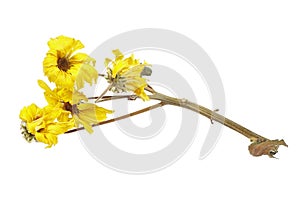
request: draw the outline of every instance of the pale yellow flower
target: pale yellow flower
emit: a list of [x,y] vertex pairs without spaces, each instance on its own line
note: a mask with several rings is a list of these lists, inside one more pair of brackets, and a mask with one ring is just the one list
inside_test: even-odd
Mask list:
[[60,115],[63,110],[55,107],[47,106],[41,109],[34,104],[29,105],[31,106],[24,107],[21,111],[19,116],[25,125],[23,127],[23,133],[26,140],[31,141],[33,137],[37,142],[42,142],[48,145],[47,148],[51,147],[57,143],[57,136],[64,133],[70,129],[74,127],[74,119],[67,122],[60,122],[56,121],[57,117]]
[[103,108],[91,103],[83,103],[75,106],[73,105],[72,115],[75,121],[75,123],[78,127],[80,124],[90,133],[92,133],[93,132],[92,125],[105,120],[108,117],[105,115],[113,113],[113,111]]
[[49,49],[43,62],[44,70],[45,75],[47,76],[50,82],[54,82],[58,87],[62,87],[71,89],[75,88],[74,87],[75,82],[78,90],[84,87],[84,82],[92,83],[96,83],[98,76],[98,71],[94,68],[95,64],[95,60],[86,54],[84,53],[74,53],[78,50],[81,49],[85,46],[78,40],[64,36],[59,36],[56,38],[50,39],[48,43]]
[[[124,56],[118,49],[113,51],[116,59],[112,60],[107,58],[105,61],[105,65],[107,70],[107,79],[111,86],[110,90],[113,92],[129,92],[129,91],[133,92],[144,100],[150,100],[144,90],[147,85],[146,79],[141,76],[146,75],[151,75],[151,71],[149,67],[150,66],[147,62],[142,63],[137,59],[135,59],[133,53],[129,58],[124,58]],[[149,73],[145,74],[143,73],[146,68]]]

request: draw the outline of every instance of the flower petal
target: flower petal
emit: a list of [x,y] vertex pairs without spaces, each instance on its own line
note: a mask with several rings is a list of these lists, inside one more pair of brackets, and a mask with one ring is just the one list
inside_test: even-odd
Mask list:
[[90,84],[91,86],[94,83],[96,83],[98,78],[98,71],[92,66],[88,64],[85,64],[81,65],[79,72],[76,79],[76,83],[77,89],[80,89],[84,87],[84,82],[86,82]]
[[74,116],[75,122],[77,125],[82,124],[86,130],[90,133],[92,133],[93,132],[92,127],[92,125],[97,123],[106,119],[106,115],[109,114],[111,114],[113,111],[103,108],[91,103],[82,103],[84,104],[79,104],[77,107],[79,111],[79,113],[75,115]]
[[20,119],[24,121],[25,122],[31,122],[35,120],[36,118],[40,117],[42,113],[41,114],[41,109],[35,104],[34,103],[30,105],[26,107],[26,106],[21,110],[19,115]]

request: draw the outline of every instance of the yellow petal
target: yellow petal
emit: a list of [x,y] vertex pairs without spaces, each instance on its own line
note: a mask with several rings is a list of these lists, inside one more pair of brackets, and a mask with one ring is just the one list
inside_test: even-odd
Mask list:
[[57,135],[65,133],[65,132],[74,127],[75,123],[74,125],[74,121],[73,119],[67,122],[59,122],[53,123],[48,125],[45,131],[46,133],[47,131],[47,134]]
[[112,77],[115,78],[117,74],[121,75],[123,73],[128,70],[130,66],[128,65],[126,61],[123,61],[121,60],[113,63],[112,73]]
[[99,122],[102,121],[103,121],[108,117],[105,115],[109,114],[112,114],[113,112],[114,111],[110,110],[100,107],[96,106],[96,117]]
[[31,122],[27,122],[26,125],[28,132],[33,134],[34,135],[42,129],[45,128],[46,124],[44,120],[42,119],[44,118],[39,118]]
[[52,91],[48,85],[43,81],[42,80],[38,80],[38,85],[47,92],[52,92]]
[[52,49],[60,51],[61,53],[65,53],[65,55],[69,54],[70,55],[75,51],[84,47],[84,46],[79,40],[75,40],[74,38],[67,37],[62,35],[55,38],[51,38],[48,43],[49,48]]
[[86,62],[86,61],[89,56],[87,54],[83,53],[78,53],[76,54],[69,59],[69,62],[73,64],[79,63],[83,63]]
[[86,121],[81,119],[80,117],[76,115],[75,117],[74,115],[75,122],[78,128],[79,124],[83,125],[83,126],[88,133],[93,133],[93,130],[91,124],[87,122]]
[[119,49],[116,49],[112,51],[116,58],[117,59],[123,59],[124,56],[123,55]]
[[63,110],[64,109],[58,108],[60,107],[47,106],[43,108],[43,119],[46,123],[50,123],[54,121],[58,116],[60,116]]
[[65,71],[59,71],[54,75],[52,80],[50,80],[50,76],[49,79],[50,81],[55,82],[55,83],[58,87],[62,87],[70,89],[74,88],[75,77],[72,74],[64,72]]
[[45,134],[46,140],[47,138],[48,146],[45,148],[49,148],[52,147],[52,146],[57,144],[58,142],[58,137],[56,135],[50,134]]
[[90,84],[91,86],[94,83],[96,83],[98,78],[98,71],[92,66],[88,64],[85,64],[81,65],[79,72],[76,79],[76,83],[77,89],[80,89],[84,87],[84,82],[86,82]]
[[57,118],[58,121],[61,122],[67,122],[71,120],[70,116],[71,114],[71,112],[69,111],[62,111],[62,112]]
[[73,92],[73,94],[71,104],[77,104],[81,101],[88,101],[88,99],[83,93],[76,90]]
[[43,61],[43,65],[44,67],[57,66],[57,60],[58,56],[54,54],[58,54],[57,53],[53,53],[53,51],[48,51],[47,55],[44,59]]
[[34,121],[34,120],[42,115],[41,110],[40,108],[33,103],[33,104],[30,105],[26,107],[26,106],[21,110],[19,115],[20,119],[21,119],[25,122],[30,122]]
[[36,133],[35,136],[36,140],[39,142],[41,142],[47,144],[49,143],[44,134],[40,133]]
[[55,88],[53,91],[59,99],[60,102],[71,102],[73,98],[73,93],[72,89],[66,88]]
[[149,98],[147,94],[145,92],[143,87],[142,87],[140,88],[139,88],[134,91],[136,95],[140,97],[145,101],[149,100]]
[[37,133],[35,136],[36,140],[39,142],[41,142],[46,144],[49,145],[45,147],[48,148],[49,148],[56,144],[57,144],[58,140],[57,141],[57,137],[56,135],[48,134],[41,133]]
[[132,67],[122,74],[123,77],[140,77],[142,72],[144,68],[144,66],[142,65],[138,65],[133,67]]
[[77,125],[82,124],[86,130],[90,133],[92,133],[93,132],[92,127],[92,125],[97,123],[106,119],[106,114],[109,114],[113,112],[113,111],[103,108],[91,103],[85,103],[83,104],[79,104],[77,107],[79,111],[79,113],[78,114],[74,116],[75,120],[75,121]]
[[106,68],[108,68],[110,63],[112,62],[112,60],[108,58],[106,58],[104,64]]

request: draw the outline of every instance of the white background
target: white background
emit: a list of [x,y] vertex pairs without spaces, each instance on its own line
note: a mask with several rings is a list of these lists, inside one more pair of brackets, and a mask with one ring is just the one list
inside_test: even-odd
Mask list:
[[[104,3],[97,1],[74,1],[66,2],[51,0],[53,1],[9,1],[0,5],[1,28],[0,34],[1,64],[1,133],[0,148],[1,156],[0,179],[0,199],[70,199],[74,198],[83,199],[210,199],[299,199],[297,180],[299,180],[299,114],[299,75],[300,31],[299,27],[300,17],[298,1],[209,1],[204,2],[200,1],[108,1]],[[134,29],[148,27],[169,29],[182,33],[197,42],[209,55],[216,65],[222,79],[225,89],[227,108],[226,115],[269,138],[284,138],[290,148],[280,148],[279,160],[265,157],[256,158],[249,155],[247,150],[248,140],[231,130],[223,128],[222,136],[213,152],[205,160],[198,160],[204,133],[198,135],[190,149],[178,162],[162,171],[146,175],[129,175],[116,172],[103,166],[93,159],[85,150],[76,134],[61,137],[58,145],[51,149],[45,149],[39,144],[27,144],[20,135],[18,114],[22,107],[33,102],[43,106],[42,94],[36,83],[37,79],[43,77],[41,62],[47,50],[46,42],[49,38],[63,34],[80,39],[86,46],[85,51],[90,52],[105,40],[117,34]],[[206,118],[200,118],[203,123],[210,123]]]

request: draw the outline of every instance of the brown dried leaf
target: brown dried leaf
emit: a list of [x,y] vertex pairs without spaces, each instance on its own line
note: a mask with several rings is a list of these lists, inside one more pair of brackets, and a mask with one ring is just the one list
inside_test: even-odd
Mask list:
[[268,155],[271,158],[275,158],[274,156],[278,151],[279,146],[282,145],[288,147],[284,140],[267,140],[265,141],[260,141],[254,142],[251,144],[250,144],[248,148],[251,155],[256,156]]

